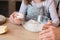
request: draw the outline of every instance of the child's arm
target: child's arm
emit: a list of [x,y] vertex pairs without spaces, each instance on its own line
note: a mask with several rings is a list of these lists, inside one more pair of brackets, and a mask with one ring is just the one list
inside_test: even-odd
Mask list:
[[22,0],[22,3],[20,8],[19,13],[21,13],[25,14],[27,10],[27,6],[24,2],[24,0]]
[[59,19],[57,14],[56,9],[54,2],[54,0],[49,7],[50,17],[51,15],[52,23],[56,26],[60,25],[59,24]]
[[[24,17],[26,12],[27,6],[24,2],[24,0],[22,0],[21,8],[20,8],[19,12],[15,12],[11,14],[9,19],[11,23],[15,24],[19,24],[17,25],[22,24],[23,21],[25,17]],[[20,13],[20,14],[19,15],[19,13]]]

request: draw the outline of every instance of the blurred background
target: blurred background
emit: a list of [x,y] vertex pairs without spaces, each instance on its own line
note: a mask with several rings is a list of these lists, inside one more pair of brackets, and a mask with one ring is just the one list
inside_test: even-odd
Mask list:
[[3,16],[9,17],[9,15],[15,11],[18,11],[20,7],[21,3],[21,0],[0,0],[0,14],[5,15]]

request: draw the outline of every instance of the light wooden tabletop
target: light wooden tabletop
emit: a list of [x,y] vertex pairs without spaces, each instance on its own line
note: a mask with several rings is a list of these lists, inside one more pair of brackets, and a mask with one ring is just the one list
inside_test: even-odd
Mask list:
[[9,22],[8,22],[3,25],[7,25],[9,29],[9,30],[6,34],[0,35],[0,40],[38,40],[38,34],[40,33],[33,33],[26,30],[21,26],[12,24]]

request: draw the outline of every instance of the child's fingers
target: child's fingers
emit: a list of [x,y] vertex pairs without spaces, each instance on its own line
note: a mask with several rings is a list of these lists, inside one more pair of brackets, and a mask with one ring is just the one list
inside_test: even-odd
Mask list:
[[17,15],[18,14],[14,12],[14,13],[10,15],[10,19],[12,19],[13,20]]
[[46,24],[43,26],[43,30],[48,29],[50,25]]
[[18,13],[15,13],[12,15],[14,19],[15,18],[18,16]]
[[50,20],[48,20],[47,24],[50,25],[52,25],[52,21]]
[[16,24],[22,24],[22,21],[24,20],[15,18],[14,21]]
[[19,15],[18,12],[13,12],[15,13],[11,14],[9,19],[11,23],[16,24],[20,24],[22,21],[22,19],[16,17]]
[[14,24],[15,24],[13,15],[10,15],[9,21]]
[[52,23],[51,19],[50,21],[49,19],[48,22]]
[[17,15],[18,17],[18,12],[13,12],[10,16],[10,17],[15,18]]
[[12,23],[14,23],[14,18],[10,16],[9,21]]

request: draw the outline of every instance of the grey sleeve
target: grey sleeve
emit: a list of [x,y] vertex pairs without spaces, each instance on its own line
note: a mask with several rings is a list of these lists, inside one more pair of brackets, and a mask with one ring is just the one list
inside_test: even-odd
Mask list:
[[54,25],[57,26],[59,25],[59,20],[56,9],[54,2],[54,0],[49,7],[50,16]]
[[27,6],[24,2],[24,0],[22,0],[21,6],[19,12],[20,13],[24,13],[25,14],[27,10]]

